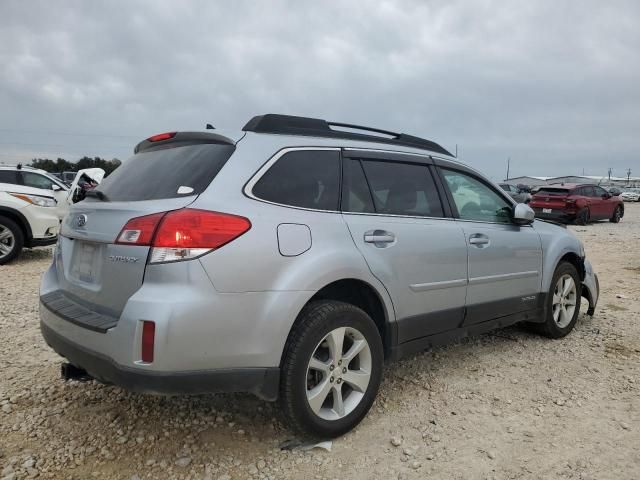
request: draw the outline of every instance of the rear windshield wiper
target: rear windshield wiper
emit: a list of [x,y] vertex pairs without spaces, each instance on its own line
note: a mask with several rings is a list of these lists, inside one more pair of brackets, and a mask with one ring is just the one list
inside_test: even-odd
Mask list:
[[102,201],[109,201],[107,196],[102,192],[98,190],[89,190],[85,193],[87,197],[92,197],[97,198]]

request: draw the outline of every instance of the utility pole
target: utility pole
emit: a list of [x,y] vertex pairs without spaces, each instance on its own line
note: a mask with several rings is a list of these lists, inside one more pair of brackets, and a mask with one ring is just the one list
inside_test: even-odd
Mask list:
[[510,177],[509,178],[510,168],[510,157],[508,157],[507,168],[507,172],[506,177],[507,181]]
[[609,168],[608,171],[608,177],[609,183],[610,185],[611,181],[612,168]]
[[630,167],[629,169],[628,167],[627,174],[627,185],[631,184],[630,183],[630,177],[632,172]]

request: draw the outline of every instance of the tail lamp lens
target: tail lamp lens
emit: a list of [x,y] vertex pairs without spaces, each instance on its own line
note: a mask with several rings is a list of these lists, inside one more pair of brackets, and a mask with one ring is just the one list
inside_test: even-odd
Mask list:
[[141,358],[143,362],[150,363],[154,362],[154,353],[155,331],[155,322],[151,321],[143,321],[142,325],[141,354]]
[[126,244],[142,246],[149,246],[159,222],[165,214],[164,212],[135,218],[128,221],[121,231],[116,240],[116,244]]
[[152,246],[149,263],[159,263],[191,259],[223,246],[239,237],[251,228],[251,223],[247,218],[223,213],[194,209],[181,209],[132,219],[126,224],[117,238],[116,243],[120,244],[141,245],[148,245]]

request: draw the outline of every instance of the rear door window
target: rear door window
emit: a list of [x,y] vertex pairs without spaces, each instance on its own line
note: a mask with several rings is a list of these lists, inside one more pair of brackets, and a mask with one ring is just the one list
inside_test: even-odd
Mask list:
[[375,209],[370,191],[360,161],[356,159],[346,158],[344,162],[343,196],[342,203],[342,210],[346,212],[363,213],[375,213]]
[[395,215],[412,216],[443,217],[443,209],[433,178],[429,169],[426,165],[390,161],[368,160],[362,160],[362,165],[371,194],[376,213]]
[[14,184],[18,184],[17,179],[16,172],[12,170],[0,170],[0,183]]
[[102,182],[96,190],[102,192],[108,201],[137,201],[174,198],[201,194],[216,176],[235,150],[235,146],[223,144],[198,144],[153,150],[139,153],[127,160]]
[[253,195],[260,199],[279,204],[319,210],[337,211],[339,207],[340,161],[339,150],[299,150],[287,153],[280,157],[258,181],[252,189]]

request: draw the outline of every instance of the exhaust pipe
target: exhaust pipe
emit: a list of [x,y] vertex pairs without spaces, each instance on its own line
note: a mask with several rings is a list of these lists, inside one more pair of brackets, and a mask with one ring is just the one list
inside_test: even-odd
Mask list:
[[66,381],[71,380],[82,382],[90,381],[92,378],[85,370],[69,363],[63,363],[61,366],[61,378]]

